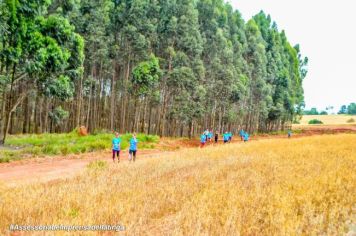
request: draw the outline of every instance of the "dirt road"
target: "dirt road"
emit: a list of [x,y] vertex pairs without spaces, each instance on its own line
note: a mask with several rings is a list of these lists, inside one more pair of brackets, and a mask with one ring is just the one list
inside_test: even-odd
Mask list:
[[[0,183],[2,182],[7,185],[13,186],[19,184],[23,184],[35,182],[45,182],[57,179],[61,179],[73,177],[83,170],[91,162],[97,160],[104,160],[112,164],[111,153],[107,151],[105,152],[98,152],[79,155],[75,155],[64,157],[48,157],[28,159],[26,160],[0,164]],[[156,150],[147,150],[138,152],[139,158],[148,158],[163,152]],[[121,156],[121,161],[127,161],[128,155],[125,151]]]

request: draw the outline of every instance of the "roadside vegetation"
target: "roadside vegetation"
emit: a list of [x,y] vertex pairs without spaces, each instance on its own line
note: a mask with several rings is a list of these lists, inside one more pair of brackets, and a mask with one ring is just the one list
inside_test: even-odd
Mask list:
[[[76,130],[70,133],[56,134],[39,134],[17,135],[9,136],[6,142],[6,146],[0,151],[0,162],[8,162],[11,160],[15,160],[27,157],[35,157],[61,155],[64,156],[71,154],[77,154],[110,149],[113,136],[111,133],[100,133],[84,136],[79,136]],[[139,142],[138,147],[141,149],[153,149],[159,140],[159,136],[152,135],[138,134],[138,138]],[[131,134],[124,134],[120,136],[122,140],[121,147],[122,149],[126,149],[129,145],[129,141],[132,136]]]

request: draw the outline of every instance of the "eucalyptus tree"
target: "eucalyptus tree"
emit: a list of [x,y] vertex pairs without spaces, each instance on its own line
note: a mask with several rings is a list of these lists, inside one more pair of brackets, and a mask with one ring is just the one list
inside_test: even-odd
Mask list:
[[[1,70],[1,83],[3,87],[1,122],[0,128],[1,136],[0,142],[4,143],[12,120],[12,116],[16,109],[31,92],[36,92],[39,96],[43,96],[49,98],[54,97],[64,101],[72,97],[73,93],[73,83],[76,78],[71,76],[73,72],[81,72],[81,65],[83,58],[83,42],[81,37],[74,32],[74,28],[67,19],[57,15],[46,15],[49,1],[42,1],[7,1],[1,5],[3,15],[0,18],[5,19],[4,23],[8,26],[1,36],[2,47],[0,52]],[[40,117],[40,128],[39,132],[42,132],[42,117]],[[70,60],[79,62],[77,64],[71,63],[70,65]],[[44,115],[44,122],[48,117],[47,113]],[[10,13],[6,17],[6,12]]]

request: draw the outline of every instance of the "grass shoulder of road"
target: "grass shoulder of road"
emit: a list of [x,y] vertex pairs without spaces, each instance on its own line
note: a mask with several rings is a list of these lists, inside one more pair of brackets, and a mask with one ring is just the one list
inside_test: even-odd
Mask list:
[[135,163],[123,162],[117,165],[100,161],[89,164],[85,172],[74,178],[47,183],[37,183],[24,186],[9,187],[0,184],[0,232],[8,233],[8,226],[15,221],[19,225],[54,224],[94,225],[101,224],[120,224],[125,226],[128,234],[145,234],[160,235],[164,234],[183,235],[293,235],[303,234],[320,235],[340,235],[349,233],[355,222],[353,210],[356,201],[354,192],[356,180],[355,172],[356,150],[356,134],[337,134],[287,139],[283,138],[269,139],[246,143],[235,143],[224,145],[212,145],[203,149],[183,149],[173,153],[160,155],[155,158],[140,159]]
[[[112,139],[114,135],[110,133],[101,133],[84,136],[79,135],[74,131],[70,133],[56,134],[51,134],[47,133],[43,134],[15,135],[10,135],[6,142],[6,148],[0,149],[0,162],[8,162],[12,160],[17,160],[29,157],[54,156],[57,155],[65,156],[71,154],[79,154],[110,149],[112,144]],[[159,141],[159,136],[152,135],[138,134],[137,137],[139,141],[138,146],[141,149],[154,149]],[[124,151],[129,145],[129,141],[132,136],[131,134],[124,134],[120,136],[122,140],[121,147]]]

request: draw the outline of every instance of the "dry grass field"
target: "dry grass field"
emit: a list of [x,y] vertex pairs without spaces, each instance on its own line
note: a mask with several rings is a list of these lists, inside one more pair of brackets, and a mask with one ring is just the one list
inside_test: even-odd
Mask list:
[[[335,235],[351,234],[356,226],[355,210],[356,206],[356,134],[340,134],[338,135],[324,135],[291,139],[272,139],[208,147],[204,149],[190,148],[169,154],[159,154],[154,158],[139,159],[136,163],[123,162],[119,164],[107,164],[103,162],[92,162],[83,173],[74,178],[43,183],[10,187],[0,183],[0,235],[8,234],[9,224],[36,225],[61,224],[70,225],[121,224],[127,228],[123,234],[132,235]],[[96,234],[95,232],[77,232],[83,235]],[[57,232],[58,235],[72,235],[65,232]]]
[[[300,123],[300,125],[308,125],[308,123],[310,120],[317,119],[323,122],[324,125],[339,125],[352,124],[356,124],[356,115],[304,115],[301,120]],[[351,119],[355,120],[355,122],[350,123],[346,121],[350,120]]]

